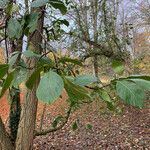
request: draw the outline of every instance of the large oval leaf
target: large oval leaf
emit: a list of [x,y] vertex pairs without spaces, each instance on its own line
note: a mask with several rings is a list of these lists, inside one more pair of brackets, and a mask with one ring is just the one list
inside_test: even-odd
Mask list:
[[97,78],[95,76],[91,75],[80,75],[76,77],[73,82],[78,85],[83,86],[85,86],[95,82],[97,82]]
[[134,82],[143,89],[148,90],[146,91],[150,91],[150,81],[136,78],[137,79],[129,79]]
[[134,106],[142,108],[144,103],[145,95],[145,94],[144,90],[139,87],[138,85],[133,82],[125,80],[121,80],[123,81],[117,81],[116,88],[117,92],[120,97],[121,98],[127,103]]
[[21,83],[25,81],[27,77],[27,73],[26,69],[19,69],[21,70],[16,70],[14,74],[14,78],[12,82],[12,86],[16,88],[18,88]]
[[69,80],[65,78],[64,77],[65,86],[65,90],[66,90],[68,95],[70,99],[70,101],[74,102],[78,102],[80,100],[90,99],[91,98],[88,91],[83,87],[80,86],[73,83]]
[[50,103],[56,100],[61,94],[63,90],[64,86],[64,84],[62,78],[56,73],[52,71],[48,71],[50,72],[46,73],[40,81],[36,94],[39,100],[42,100],[43,102]]
[[146,75],[132,75],[127,78],[129,79],[141,79],[145,80],[150,81],[150,76]]
[[8,36],[11,38],[15,38],[19,39],[22,33],[22,29],[21,25],[17,19],[13,18],[11,18],[8,23]]

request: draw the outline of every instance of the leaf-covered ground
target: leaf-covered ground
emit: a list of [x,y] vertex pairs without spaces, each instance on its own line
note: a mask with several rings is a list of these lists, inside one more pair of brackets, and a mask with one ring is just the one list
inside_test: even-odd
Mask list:
[[[34,142],[34,148],[38,150],[131,150],[150,150],[150,108],[145,108],[141,110],[136,108],[130,107],[125,106],[123,112],[123,113],[118,114],[103,110],[100,102],[96,101],[91,105],[86,104],[72,114],[67,125],[63,127],[63,129],[58,131],[54,133],[51,133],[46,136],[37,137]],[[46,115],[44,119],[44,127],[48,127],[55,116],[60,114],[64,114],[66,106],[65,98],[56,101],[52,106],[46,108]],[[72,129],[72,125],[75,120],[78,124],[78,129],[74,131]],[[38,116],[38,121],[40,118]],[[90,125],[88,129],[88,124]],[[92,124],[92,129],[91,127]]]
[[[123,113],[118,114],[103,110],[101,104],[97,101],[96,101],[90,105],[86,104],[79,109],[74,112],[71,116],[68,123],[63,128],[63,129],[58,131],[54,133],[51,133],[45,136],[41,136],[37,137],[34,141],[34,149],[37,150],[150,150],[150,110],[148,105],[145,105],[148,107],[141,110],[131,107],[124,107]],[[65,94],[62,99],[60,99],[50,106],[46,106],[46,111],[44,119],[44,123],[43,128],[49,127],[52,121],[56,116],[61,114],[64,115],[67,108],[66,101],[65,102],[66,96]],[[3,98],[0,102],[0,113],[3,119],[7,123],[8,109],[8,105],[6,99]],[[41,115],[42,110],[44,105],[40,103],[38,107],[37,128],[39,127]],[[74,131],[72,129],[72,124],[76,120],[78,124],[78,129]],[[87,127],[88,124],[93,125],[92,126]]]

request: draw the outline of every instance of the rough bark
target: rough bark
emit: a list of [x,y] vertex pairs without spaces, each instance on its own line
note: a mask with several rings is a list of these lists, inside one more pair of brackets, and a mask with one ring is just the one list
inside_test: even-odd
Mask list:
[[[27,89],[27,91],[22,108],[22,110],[20,120],[17,137],[16,144],[16,150],[31,150],[33,146],[34,133],[35,129],[36,116],[38,100],[36,96],[36,92],[39,82],[40,76],[36,81],[32,89],[32,90]],[[44,18],[44,13],[43,8],[39,8],[35,10],[32,10],[33,13],[33,11],[37,11],[40,13],[40,17],[38,21],[38,25],[37,29],[29,38],[29,45],[32,44],[32,49],[31,50],[35,52],[40,54],[41,52],[41,48],[42,38],[41,34],[42,34]],[[33,58],[31,60],[31,57],[28,61],[28,67],[34,67],[37,62],[37,60]],[[34,72],[35,68],[33,70],[29,70],[28,73],[28,77]]]
[[[33,88],[33,90],[27,90],[26,96],[24,100],[24,105],[23,103],[22,110],[20,120],[18,131],[16,143],[16,150],[31,150],[32,148],[34,136],[35,124],[36,119],[37,103],[36,91],[38,83],[38,80],[37,80]],[[33,61],[32,62],[33,64]]]
[[[16,137],[17,137],[17,133],[20,117],[21,110],[20,99],[20,90],[18,86],[18,88],[12,87],[9,92],[10,96],[10,100],[11,104],[10,107],[9,122],[10,131],[11,133],[10,132],[12,142],[15,143]],[[16,45],[13,40],[12,43],[12,47],[11,52],[14,53],[12,52],[18,51],[22,52],[23,36],[21,36],[21,38],[17,40]],[[16,67],[20,60],[20,54],[17,59],[15,65],[14,63],[14,68]]]
[[10,134],[12,142],[15,143],[16,138],[17,136],[17,132],[19,123],[21,110],[20,97],[20,93],[19,89],[17,89],[13,87],[12,88],[10,91],[10,95],[13,95],[9,97],[11,97],[11,104],[10,108],[9,121]]
[[14,150],[13,144],[12,144],[8,135],[5,129],[5,127],[2,121],[1,116],[0,118],[0,150]]

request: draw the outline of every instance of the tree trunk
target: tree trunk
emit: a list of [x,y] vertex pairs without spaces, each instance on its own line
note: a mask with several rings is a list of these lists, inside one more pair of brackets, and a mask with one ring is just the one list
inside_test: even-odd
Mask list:
[[10,91],[10,95],[13,95],[9,97],[11,97],[11,104],[10,108],[9,121],[10,134],[12,142],[15,143],[16,138],[17,136],[17,132],[19,123],[21,110],[20,97],[20,93],[19,89],[17,89],[13,87],[12,88]]
[[[34,133],[36,120],[36,116],[38,100],[36,96],[36,92],[39,82],[40,76],[36,81],[32,89],[32,90],[27,89],[27,91],[22,108],[22,110],[20,120],[17,137],[16,144],[16,150],[32,150],[33,145]],[[31,11],[36,11],[40,13],[40,17],[38,21],[38,26],[36,31],[32,34],[31,35],[28,40],[30,41],[29,45],[32,45],[33,50],[32,48],[31,50],[35,52],[40,54],[41,53],[41,49],[42,37],[41,35],[43,30],[44,14],[43,8],[39,8]],[[28,67],[33,67],[37,64],[37,60],[33,58],[30,58],[28,61]],[[28,75],[28,77],[34,72],[35,68],[31,70],[29,70]]]
[[[99,31],[98,26],[98,10],[99,12],[98,3],[99,3],[98,0],[91,0],[92,13],[93,17],[92,15],[93,22],[93,26],[94,38],[94,42],[97,43],[98,43],[98,35],[99,37],[98,29]],[[99,72],[98,59],[98,55],[94,55],[93,60],[94,58],[94,65],[93,63],[94,67],[94,71],[95,75],[96,76],[98,80],[97,83],[99,82]],[[95,47],[93,47],[93,51],[100,51]],[[98,101],[95,102],[98,104]]]
[[[10,100],[11,104],[10,107],[9,122],[10,131],[11,133],[10,132],[12,142],[15,143],[16,137],[17,137],[17,133],[20,117],[21,110],[20,99],[20,90],[18,86],[18,88],[12,87],[9,92],[10,96]],[[20,39],[17,40],[16,45],[13,40],[12,43],[12,44],[11,53],[12,53],[16,51],[22,52],[23,36],[23,34]],[[14,65],[14,69],[15,67],[16,66],[17,66],[20,60],[21,56],[19,55]]]
[[[97,43],[98,41],[98,29],[97,28],[98,24],[97,20],[98,16],[98,0],[92,0],[91,2],[92,8],[93,18],[93,22],[94,36],[94,42]],[[98,57],[96,54],[94,57],[94,72],[96,77],[98,78]],[[97,49],[95,48],[93,48],[93,51],[97,51]]]
[[98,56],[96,54],[94,57],[94,73],[97,78],[98,78]]
[[[36,90],[38,85],[39,79],[38,79],[35,84],[32,90],[27,90],[26,96],[24,100],[23,107],[22,105],[22,110],[20,120],[18,131],[16,143],[16,150],[32,150],[34,135],[35,125],[36,119],[37,105],[38,101],[36,95]],[[33,60],[32,63],[34,63]]]
[[0,150],[14,150],[13,144],[12,144],[8,135],[5,129],[5,127],[2,121],[1,116],[0,118]]

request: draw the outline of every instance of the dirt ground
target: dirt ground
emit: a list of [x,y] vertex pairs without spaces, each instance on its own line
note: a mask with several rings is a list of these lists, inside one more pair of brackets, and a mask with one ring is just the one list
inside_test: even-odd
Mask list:
[[[150,150],[150,107],[145,108],[140,110],[140,109],[125,106],[123,112],[119,114],[108,112],[110,111],[105,111],[101,109],[101,103],[96,101],[90,105],[86,104],[79,109],[72,113],[68,123],[64,126],[62,130],[56,131],[55,133],[51,133],[45,136],[41,136],[37,137],[34,141],[34,149],[37,150]],[[66,95],[64,94],[62,99],[57,100],[56,102],[51,105],[46,105],[46,111],[44,119],[44,128],[49,127],[52,121],[57,115],[61,114],[65,114],[67,108],[65,98],[66,100]],[[8,102],[5,97],[0,100],[0,114],[3,120],[7,123],[8,121],[8,113],[9,107]],[[44,104],[40,103],[38,107],[37,124],[38,129],[41,116],[41,112],[43,111]],[[72,129],[72,123],[77,120],[78,125],[78,129],[74,131]],[[91,128],[87,128],[88,124],[92,125]]]

